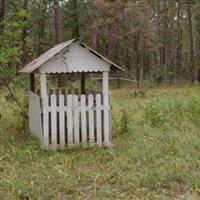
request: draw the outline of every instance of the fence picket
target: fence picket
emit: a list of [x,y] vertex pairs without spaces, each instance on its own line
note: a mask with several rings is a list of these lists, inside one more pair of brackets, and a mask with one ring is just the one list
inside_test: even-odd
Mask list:
[[51,96],[51,137],[52,147],[53,149],[57,147],[57,117],[56,106],[57,108],[56,101],[56,95],[54,94],[52,95]]
[[89,94],[91,95],[88,95],[88,106],[89,112],[88,110],[89,116],[89,139],[90,145],[93,145],[94,143],[94,111],[93,107],[94,103],[94,99],[93,95]]
[[87,131],[86,124],[87,126],[86,122],[87,124],[86,117],[86,99],[85,95],[81,95],[81,129],[82,143],[86,143],[87,139]]
[[68,145],[72,145],[73,143],[73,115],[72,108],[73,110],[72,105],[73,105],[72,102],[72,95],[67,95],[67,109],[68,107],[67,112],[67,133]]
[[65,145],[65,118],[64,103],[64,95],[59,95],[59,127],[60,143],[60,148],[63,149],[64,149]]
[[97,143],[100,147],[102,144],[102,122],[101,107],[102,107],[101,100],[101,96],[100,94],[96,94],[96,121],[97,137]]
[[73,102],[74,118],[74,142],[75,144],[79,144],[80,140],[79,127],[79,116],[78,101],[78,97],[77,95],[73,95]]

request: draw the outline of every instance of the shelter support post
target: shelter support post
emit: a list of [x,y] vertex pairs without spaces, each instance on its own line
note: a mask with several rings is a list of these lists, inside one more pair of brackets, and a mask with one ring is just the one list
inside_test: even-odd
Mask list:
[[109,72],[105,71],[103,73],[103,98],[104,112],[103,116],[104,132],[104,146],[108,147],[109,146],[111,145],[111,134],[110,130],[111,125],[110,116],[110,110],[109,93],[109,88],[108,90],[109,82]]
[[103,73],[103,95],[107,95],[109,92],[108,93],[109,81],[109,72],[105,71]]
[[30,91],[35,92],[35,80],[34,73],[31,73],[30,76]]
[[85,92],[85,74],[83,71],[81,74],[81,94],[85,94],[86,90]]
[[41,73],[40,76],[40,91],[42,106],[42,110],[43,118],[42,116],[43,133],[43,138],[42,145],[44,149],[48,149],[49,143],[49,126],[48,128],[49,123],[49,119],[48,112],[46,112],[47,107],[48,105],[47,88],[47,82],[46,73]]
[[40,93],[42,100],[45,96],[46,98],[47,92],[47,84],[46,73],[41,73],[40,76]]

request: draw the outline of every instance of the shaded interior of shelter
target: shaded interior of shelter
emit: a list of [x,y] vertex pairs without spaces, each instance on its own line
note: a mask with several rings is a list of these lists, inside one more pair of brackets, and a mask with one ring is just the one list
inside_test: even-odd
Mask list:
[[[54,94],[58,97],[61,93],[65,96],[68,94],[76,95],[81,96],[82,94],[86,95],[99,93],[102,94],[102,73],[100,72],[95,72],[91,73],[53,73],[47,74],[47,94],[50,95]],[[33,92],[36,92],[40,97],[40,88],[39,75],[35,74],[35,84],[34,88],[35,88]]]
[[[100,102],[103,106],[103,89],[102,76],[102,72],[95,72],[91,73],[84,73],[84,81],[82,78],[83,73],[65,73],[61,74],[55,73],[47,74],[47,88],[48,102],[48,106],[53,106],[51,100],[52,95],[56,95],[56,105],[59,106],[59,101],[60,95],[64,95],[64,105],[67,106],[67,95],[74,95],[78,96],[78,106],[80,106],[81,99],[81,95],[85,95],[86,105],[87,106],[89,105],[88,98],[89,94],[93,96],[93,102],[94,122],[94,143],[98,142],[97,141],[97,129],[96,108],[95,110],[96,104],[96,94],[100,94],[101,98]],[[57,139],[57,144],[60,144],[60,126],[59,128],[60,122],[59,113],[58,111],[56,115]],[[51,112],[49,112],[49,123],[48,127],[49,137],[49,144],[52,144],[52,128],[51,122],[52,122],[51,118],[52,118]],[[89,113],[90,112],[86,111],[86,116],[87,142],[90,142],[89,131]],[[40,87],[39,78],[36,73],[35,80],[37,80],[35,83],[35,92],[40,97]],[[68,135],[67,124],[67,114],[65,111],[65,143],[68,144],[68,138],[67,133]],[[82,142],[81,117],[81,112],[79,112],[79,139],[80,143]],[[101,110],[101,125],[102,133],[104,132],[104,117],[103,110]],[[104,142],[104,134],[102,134],[102,138],[102,142]],[[73,143],[75,143],[75,139],[73,134]],[[41,116],[43,123],[43,112]],[[83,89],[83,80],[84,82],[84,92]],[[58,87],[60,83],[61,87]]]

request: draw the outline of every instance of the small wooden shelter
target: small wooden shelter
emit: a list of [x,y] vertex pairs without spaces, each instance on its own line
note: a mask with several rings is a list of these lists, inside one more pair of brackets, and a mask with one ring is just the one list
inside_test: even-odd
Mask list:
[[[51,148],[56,149],[63,149],[75,145],[92,146],[96,144],[100,146],[109,146],[111,143],[111,118],[109,88],[109,73],[110,69],[122,70],[121,68],[92,49],[76,39],[74,39],[55,46],[37,58],[20,70],[20,72],[30,74],[30,78],[29,109],[29,122],[30,132],[39,138],[43,148],[47,149]],[[60,92],[59,94],[50,94],[47,82],[47,76],[50,74],[60,74],[63,73],[69,74],[81,73],[81,94],[64,93]],[[90,94],[86,93],[85,86],[85,74],[94,73],[94,72],[102,74],[102,91]],[[35,83],[34,73],[39,73],[40,77],[40,95],[35,93]]]

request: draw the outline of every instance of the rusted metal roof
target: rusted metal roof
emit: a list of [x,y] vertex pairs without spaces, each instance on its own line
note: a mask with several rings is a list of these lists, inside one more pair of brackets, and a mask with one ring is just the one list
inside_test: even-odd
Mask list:
[[[48,51],[41,55],[37,58],[35,59],[24,67],[18,72],[25,73],[31,73],[35,71],[41,66],[49,60],[55,56],[61,51],[65,48],[69,46],[74,42],[78,41],[78,39],[73,39],[66,42],[61,43],[48,50]],[[98,57],[102,59],[106,62],[110,64],[111,64],[112,68],[114,66],[115,68],[119,70],[123,70],[123,69],[106,58],[98,53],[97,52],[86,45],[80,42],[80,45],[86,48],[92,53],[96,55]]]

